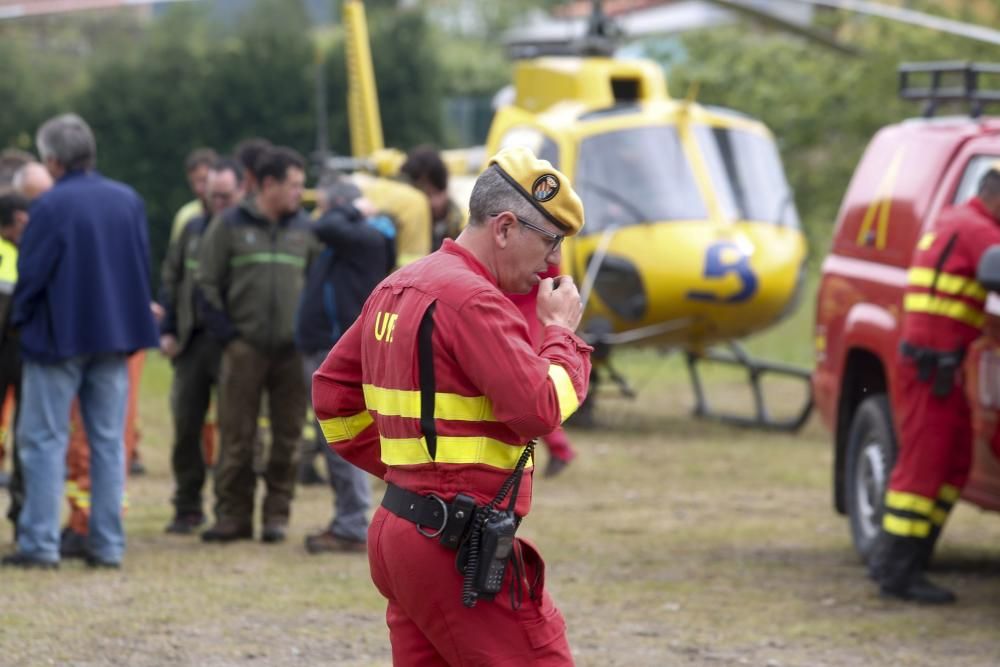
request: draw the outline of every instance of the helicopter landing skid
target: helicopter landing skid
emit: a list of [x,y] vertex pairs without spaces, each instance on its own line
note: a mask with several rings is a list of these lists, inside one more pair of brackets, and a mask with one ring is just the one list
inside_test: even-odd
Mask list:
[[[754,359],[742,346],[735,342],[728,342],[729,354],[712,349],[701,353],[686,352],[686,360],[695,400],[694,416],[736,426],[774,431],[791,432],[799,431],[810,415],[813,405],[810,374],[807,370],[784,364]],[[751,417],[732,413],[715,411],[707,401],[698,368],[698,363],[710,362],[742,367],[746,369],[754,403],[755,415]],[[803,380],[806,384],[806,398],[800,410],[792,418],[782,419],[771,417],[764,400],[761,378],[767,373]]]

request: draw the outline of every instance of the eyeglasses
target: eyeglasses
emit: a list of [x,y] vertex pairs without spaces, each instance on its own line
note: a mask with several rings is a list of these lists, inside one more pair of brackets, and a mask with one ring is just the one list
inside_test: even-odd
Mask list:
[[[519,223],[548,239],[551,243],[548,253],[550,254],[557,251],[565,237],[564,235],[556,234],[549,231],[527,221],[515,215],[515,217]],[[501,214],[497,213],[498,214],[492,214],[494,217]]]

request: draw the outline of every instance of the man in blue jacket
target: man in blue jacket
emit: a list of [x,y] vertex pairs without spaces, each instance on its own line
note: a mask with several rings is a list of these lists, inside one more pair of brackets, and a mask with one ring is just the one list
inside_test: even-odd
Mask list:
[[21,241],[12,323],[19,331],[23,361],[22,380],[22,407],[17,432],[26,495],[18,526],[17,551],[2,560],[6,566],[56,568],[59,560],[59,517],[64,479],[71,402],[78,396],[90,445],[91,503],[86,561],[94,567],[119,567],[126,546],[121,513],[125,469],[123,435],[128,385],[126,359],[133,352],[158,345],[158,334],[151,310],[149,247],[144,204],[134,190],[95,172],[96,146],[91,129],[78,115],[65,113],[46,122],[37,133],[36,144],[47,169],[58,182],[31,205],[29,224]]

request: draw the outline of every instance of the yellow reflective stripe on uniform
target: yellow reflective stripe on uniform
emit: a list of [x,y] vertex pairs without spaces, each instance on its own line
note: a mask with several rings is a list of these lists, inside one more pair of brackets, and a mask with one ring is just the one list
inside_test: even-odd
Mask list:
[[886,507],[894,510],[914,512],[924,516],[930,516],[934,508],[934,500],[914,494],[904,492],[889,490],[886,494],[885,503]]
[[[433,463],[466,464],[483,464],[503,469],[513,470],[525,447],[521,445],[514,445],[482,436],[437,436],[436,455],[433,460],[429,453],[425,438],[381,438],[381,459],[387,465],[411,465]],[[533,464],[529,461],[528,468]]]
[[[76,481],[70,480],[66,482],[65,496],[72,506],[80,510],[89,510],[91,505],[91,495],[89,490],[80,488]],[[127,491],[123,491],[122,500],[122,510],[128,509],[129,505],[129,499]]]
[[904,300],[904,311],[909,312],[917,312],[945,317],[956,320],[977,328],[981,328],[985,319],[981,310],[964,302],[951,299],[923,294],[907,294]]
[[325,438],[328,443],[340,442],[352,439],[358,435],[374,421],[371,415],[367,410],[347,417],[337,417],[319,421]]
[[552,381],[557,393],[561,416],[561,422],[567,419],[579,408],[579,400],[572,382],[564,368],[555,364],[550,364],[548,371],[548,375]]
[[959,498],[960,492],[958,488],[952,485],[945,484],[940,489],[937,498],[947,503],[954,503]]
[[[420,418],[420,391],[388,389],[366,384],[363,388],[366,406],[383,416],[396,416],[408,418]],[[497,421],[493,413],[491,400],[484,396],[469,397],[451,393],[437,392],[435,396],[435,419],[466,421]]]
[[287,253],[261,252],[241,255],[234,257],[230,260],[230,264],[233,268],[248,264],[261,263],[265,263],[286,264],[301,268],[305,267],[306,262],[305,258]]
[[934,525],[939,527],[944,525],[949,513],[947,510],[940,508],[935,508],[931,515],[931,520]]
[[903,537],[926,537],[930,534],[931,526],[930,522],[926,520],[918,520],[903,518],[887,513],[883,516],[883,527],[885,531],[891,534]]
[[0,283],[1,291],[6,294],[13,292],[14,287],[18,279],[17,265],[18,261],[18,248],[10,242],[0,238]]
[[918,250],[926,250],[931,247],[936,237],[935,233],[931,232],[923,235],[918,242],[917,247]]
[[80,509],[89,509],[90,505],[90,495],[89,490],[81,489],[75,480],[67,480],[65,487],[65,495],[71,506]]
[[908,283],[913,286],[929,288],[934,285],[936,291],[957,296],[966,296],[985,301],[987,292],[976,280],[960,275],[945,273],[938,273],[935,282],[935,270],[931,268],[915,267],[908,272]]

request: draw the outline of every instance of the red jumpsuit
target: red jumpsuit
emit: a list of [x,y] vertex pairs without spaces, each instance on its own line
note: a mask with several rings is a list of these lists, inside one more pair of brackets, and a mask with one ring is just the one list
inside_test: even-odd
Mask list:
[[[970,408],[960,372],[955,375],[955,385],[947,395],[939,396],[933,393],[933,380],[920,380],[916,360],[904,354],[900,358],[897,414],[900,437],[900,449],[886,496],[883,530],[898,537],[928,538],[936,536],[968,478],[972,453],[972,428]],[[1000,221],[995,220],[977,197],[944,213],[936,229],[921,240],[912,261],[904,300],[902,340],[914,348],[945,353],[965,352],[980,335],[984,320],[985,291],[975,278],[979,258],[991,245],[1000,243]]]
[[[471,494],[480,505],[490,501],[510,474],[528,440],[551,432],[585,397],[590,370],[589,347],[566,328],[549,326],[536,353],[524,318],[497,286],[496,280],[470,252],[448,239],[441,250],[394,273],[375,290],[355,324],[343,336],[314,376],[313,404],[327,440],[341,456],[378,477],[413,492],[436,495],[450,503],[458,493]],[[509,566],[499,595],[470,609],[461,605],[462,578],[455,565],[456,553],[419,534],[414,524],[379,507],[369,529],[368,549],[373,582],[388,601],[387,618],[395,665],[572,665],[563,618],[544,589],[544,563],[527,540],[516,539],[515,554],[524,561],[524,572],[515,582]],[[436,448],[430,448],[421,425],[418,331],[426,313],[433,319],[434,417]],[[531,466],[525,472],[514,511],[523,518],[531,507]],[[511,605],[511,587],[523,593],[519,607]]]
[[[537,299],[538,287],[536,286],[527,294],[512,294],[508,295],[521,312],[528,324],[533,343],[540,345],[543,338],[543,328],[537,314]],[[554,458],[568,462],[575,458],[576,454],[563,428],[559,426],[550,434],[543,436],[542,440],[548,448],[550,455]],[[544,278],[555,277],[561,274],[558,265],[549,265],[548,271],[541,276]]]

